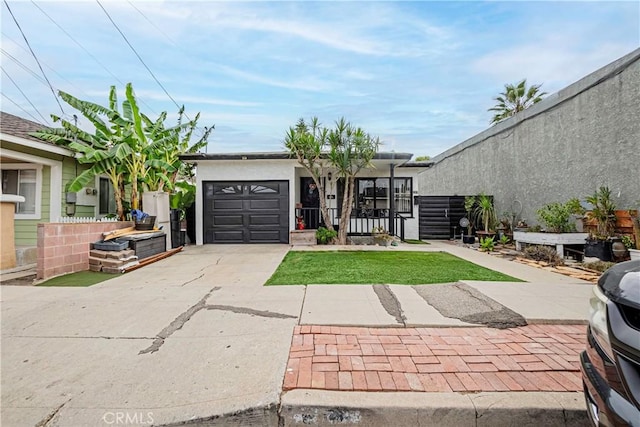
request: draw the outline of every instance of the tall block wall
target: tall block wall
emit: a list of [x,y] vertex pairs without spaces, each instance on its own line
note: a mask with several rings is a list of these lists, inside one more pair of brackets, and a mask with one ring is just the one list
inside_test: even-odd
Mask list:
[[433,166],[419,176],[421,195],[474,195],[482,192],[493,195],[498,215],[522,205],[521,218],[525,218],[530,225],[537,224],[536,210],[550,202],[565,202],[574,196],[582,200],[601,186],[609,186],[618,209],[634,208],[640,200],[640,91],[640,48],[547,98],[515,116],[500,123],[435,157]]
[[46,279],[68,273],[89,270],[89,256],[90,244],[102,239],[102,233],[133,226],[133,222],[125,221],[124,222],[84,223],[40,223],[37,227],[37,280]]

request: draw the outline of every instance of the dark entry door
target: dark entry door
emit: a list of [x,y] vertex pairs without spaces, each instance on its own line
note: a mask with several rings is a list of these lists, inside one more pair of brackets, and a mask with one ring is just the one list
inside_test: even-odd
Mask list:
[[289,186],[287,181],[228,181],[222,182],[204,181],[203,186],[203,223],[204,243],[288,243],[289,225]]
[[465,216],[464,205],[464,196],[419,196],[419,235],[420,239],[446,240],[454,237],[454,234],[460,236],[460,229],[459,222],[461,218]]

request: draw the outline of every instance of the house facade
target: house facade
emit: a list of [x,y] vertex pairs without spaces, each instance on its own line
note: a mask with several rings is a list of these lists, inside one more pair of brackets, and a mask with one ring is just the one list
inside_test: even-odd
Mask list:
[[100,217],[114,211],[113,196],[107,179],[96,177],[94,186],[86,188],[77,193],[65,193],[65,186],[87,167],[78,163],[73,152],[62,147],[41,140],[29,134],[42,129],[43,125],[0,111],[0,167],[2,179],[2,193],[19,195],[24,197],[26,201],[16,204],[15,219],[15,244],[17,248],[35,248],[37,241],[37,223],[58,222],[60,218],[69,216],[82,217]]
[[[286,152],[267,153],[193,154],[180,156],[183,160],[197,165],[196,224],[196,244],[223,243],[289,243],[289,231],[300,228],[300,222],[304,222],[306,228],[316,228],[323,223],[317,205],[308,205],[306,194],[313,179],[304,168]],[[408,163],[412,155],[405,153],[377,153],[371,164],[356,177],[353,210],[349,223],[349,234],[369,234],[374,227],[380,227],[406,239],[418,239],[418,210],[414,202],[419,190],[417,177],[429,164]],[[338,224],[344,186],[343,180],[339,179],[335,171],[330,171],[324,178],[326,201],[334,226]]]

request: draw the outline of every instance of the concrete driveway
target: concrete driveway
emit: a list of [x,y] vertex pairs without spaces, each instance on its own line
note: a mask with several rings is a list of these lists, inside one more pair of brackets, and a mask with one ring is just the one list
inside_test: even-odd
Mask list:
[[[2,286],[0,298],[2,303],[1,392],[3,426],[36,425],[40,426],[155,425],[194,422],[214,424],[221,414],[241,413],[241,421],[262,425],[279,425],[275,409],[279,403],[294,327],[299,324],[397,326],[421,325],[442,326],[469,325],[459,319],[447,317],[410,286],[299,286],[263,287],[289,249],[289,245],[209,245],[189,248],[169,258],[88,288],[49,288]],[[464,256],[495,269],[525,279],[528,273],[533,282],[515,284],[470,282],[465,284],[530,320],[584,322],[591,285],[484,255],[476,261],[477,253],[469,250]],[[461,251],[447,245],[433,245],[424,250]],[[531,301],[555,301],[533,308]],[[419,249],[415,244],[398,249]]]

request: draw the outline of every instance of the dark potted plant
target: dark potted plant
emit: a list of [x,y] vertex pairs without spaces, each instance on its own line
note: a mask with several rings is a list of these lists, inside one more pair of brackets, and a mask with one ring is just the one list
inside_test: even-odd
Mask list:
[[185,181],[179,181],[175,183],[174,191],[170,196],[169,200],[171,209],[170,214],[170,225],[171,231],[172,247],[176,248],[185,244],[186,228],[186,209],[190,207],[195,201],[195,185]]
[[476,202],[476,196],[466,196],[464,200],[464,208],[467,214],[467,219],[468,223],[467,228],[467,235],[463,235],[463,243],[467,244],[471,244],[475,243],[475,236],[472,234],[473,230],[473,221],[472,219],[473,209]]
[[491,228],[496,222],[496,214],[492,198],[484,193],[480,193],[477,198],[477,204],[474,211],[475,217],[479,219],[484,227],[484,231],[478,231],[477,234],[482,234],[482,237],[491,237],[495,236],[495,231],[491,230]]
[[615,205],[611,198],[611,192],[609,188],[605,186],[601,186],[593,195],[586,197],[585,201],[593,206],[591,210],[586,212],[586,221],[595,222],[595,231],[591,230],[586,242],[584,255],[588,257],[596,257],[603,261],[612,261],[611,241],[610,240],[614,233],[616,217],[615,214]]

